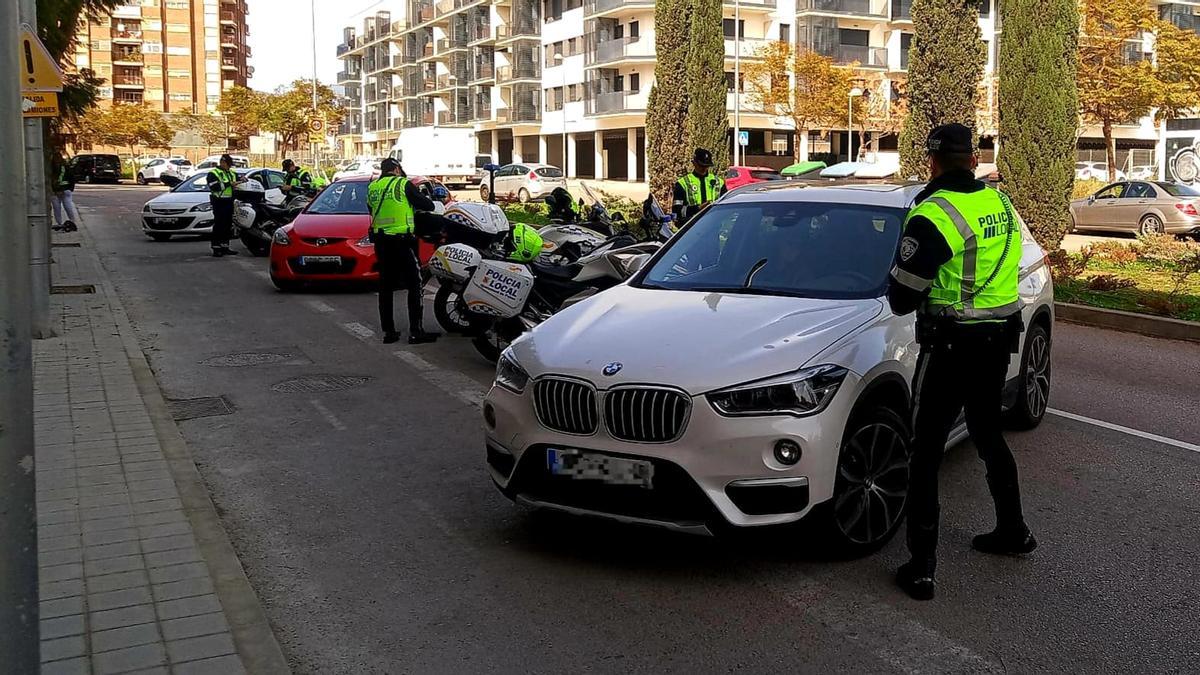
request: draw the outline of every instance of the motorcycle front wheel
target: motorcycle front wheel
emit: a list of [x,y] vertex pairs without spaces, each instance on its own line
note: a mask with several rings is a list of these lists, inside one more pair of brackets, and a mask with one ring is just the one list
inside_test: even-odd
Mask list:
[[255,256],[260,257],[266,256],[269,252],[270,248],[270,242],[259,237],[250,230],[243,229],[239,231],[239,238],[242,243],[249,253]]
[[478,332],[471,341],[479,353],[490,362],[497,363],[501,354],[522,332],[519,319],[514,318],[490,322],[485,326],[480,327]]
[[440,286],[436,293],[434,301],[434,315],[440,327],[448,333],[467,334],[471,332],[471,323],[465,313],[465,309],[458,288],[448,284]]

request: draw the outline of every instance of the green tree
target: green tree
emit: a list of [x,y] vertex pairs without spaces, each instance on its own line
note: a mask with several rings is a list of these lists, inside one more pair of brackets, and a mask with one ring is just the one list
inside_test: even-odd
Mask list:
[[129,148],[130,156],[135,156],[137,147],[160,149],[168,149],[174,136],[174,130],[162,113],[143,105],[115,103],[109,108],[92,108],[79,122],[81,137],[86,138],[89,143]]
[[246,138],[259,132],[264,126],[271,95],[256,91],[236,84],[223,92],[217,109],[228,120],[231,134],[240,138]]
[[648,174],[651,194],[663,203],[669,205],[672,186],[678,178],[690,169],[690,143],[687,133],[689,98],[686,82],[690,0],[659,0],[655,5],[656,47],[655,82],[650,91],[647,108],[646,121]]
[[776,40],[757,49],[756,60],[746,62],[744,69],[745,87],[749,106],[762,114],[789,118],[797,132],[797,141],[794,145],[794,161],[800,161],[800,139],[813,130],[827,130],[839,123],[845,124],[846,107],[844,103],[852,86],[853,70],[836,66],[831,58],[805,48],[793,49],[792,43]]
[[1000,147],[998,166],[1007,192],[1041,246],[1047,250],[1056,250],[1071,226],[1068,206],[1072,195],[1079,110],[1076,82],[1079,24],[1077,0],[1044,0],[1036,4],[1022,0],[1003,0],[1000,9],[1004,22],[999,55],[999,121]]
[[928,177],[924,145],[929,131],[940,124],[959,123],[975,129],[977,86],[982,76],[986,56],[978,23],[978,0],[912,0],[913,37],[910,52],[907,90],[909,112],[900,136],[901,172],[903,176]]
[[[296,148],[307,142],[308,122],[312,112],[312,80],[297,80],[288,87],[282,87],[272,94],[267,95],[265,110],[262,120],[262,129],[278,135],[285,152],[289,148]],[[317,90],[318,104],[316,110],[324,115],[330,128],[335,128],[340,122],[344,113],[338,98],[330,87],[318,83]]]
[[1142,34],[1155,28],[1155,17],[1146,0],[1083,0],[1080,5],[1082,32],[1079,41],[1077,77],[1080,114],[1086,122],[1100,126],[1105,142],[1108,167],[1117,167],[1113,126],[1131,123],[1149,114],[1156,101],[1159,86],[1153,62],[1141,51]]
[[723,0],[693,0],[690,15],[691,24],[686,66],[688,101],[687,126],[689,139],[694,146],[708,149],[713,153],[714,170],[722,174],[728,165],[730,149],[727,97],[727,85],[724,73],[725,46],[723,32]]
[[1159,120],[1176,119],[1191,115],[1196,108],[1200,108],[1200,37],[1194,31],[1181,29],[1167,21],[1159,20],[1155,27],[1157,64],[1156,114]]

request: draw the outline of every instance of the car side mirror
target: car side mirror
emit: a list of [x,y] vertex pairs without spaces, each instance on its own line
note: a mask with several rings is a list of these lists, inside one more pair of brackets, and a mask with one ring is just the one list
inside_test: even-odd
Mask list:
[[1088,205],[1092,205],[1096,202],[1096,197],[1094,195],[1087,197],[1087,203]]

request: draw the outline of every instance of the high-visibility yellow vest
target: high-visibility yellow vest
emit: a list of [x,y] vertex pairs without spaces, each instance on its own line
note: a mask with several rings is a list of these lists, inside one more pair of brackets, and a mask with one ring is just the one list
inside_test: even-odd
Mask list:
[[375,180],[369,185],[367,201],[369,211],[372,217],[371,224],[372,229],[387,234],[412,234],[415,229],[415,212],[404,193],[409,179],[396,176],[387,176]]
[[210,177],[215,175],[220,185],[218,190],[211,192],[212,196],[219,198],[231,199],[233,196],[233,188],[237,180],[236,174],[231,170],[226,170],[220,167],[216,167],[210,171]]
[[[688,173],[677,181],[684,191],[688,207],[694,207],[701,206],[716,199],[724,185],[724,180],[710,172],[701,179],[693,173]],[[701,194],[702,181],[705,189],[704,195]]]
[[1021,229],[1008,198],[997,190],[986,188],[972,193],[965,193],[942,190],[936,192],[909,212],[908,219],[921,215],[934,223],[952,251],[952,258],[940,268],[922,312],[928,316],[947,317],[963,321],[986,321],[1006,318],[1020,311],[1018,289],[1022,248]]

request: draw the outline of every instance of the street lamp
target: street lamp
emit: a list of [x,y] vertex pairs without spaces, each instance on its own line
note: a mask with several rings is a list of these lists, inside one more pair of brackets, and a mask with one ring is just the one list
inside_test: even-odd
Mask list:
[[853,98],[860,97],[865,95],[864,89],[855,87],[849,90],[848,99],[848,126],[847,161],[854,161],[853,150]]
[[740,79],[740,42],[741,38],[740,17],[740,0],[735,0],[734,37],[735,64],[734,77],[734,141],[733,162],[734,166],[740,166],[740,90],[741,86]]
[[[568,164],[567,153],[567,129],[566,92],[566,69],[562,67],[562,110],[562,165],[563,176],[567,178],[567,168]],[[560,52],[554,54],[553,59],[555,65],[561,67],[564,63],[564,55]]]

